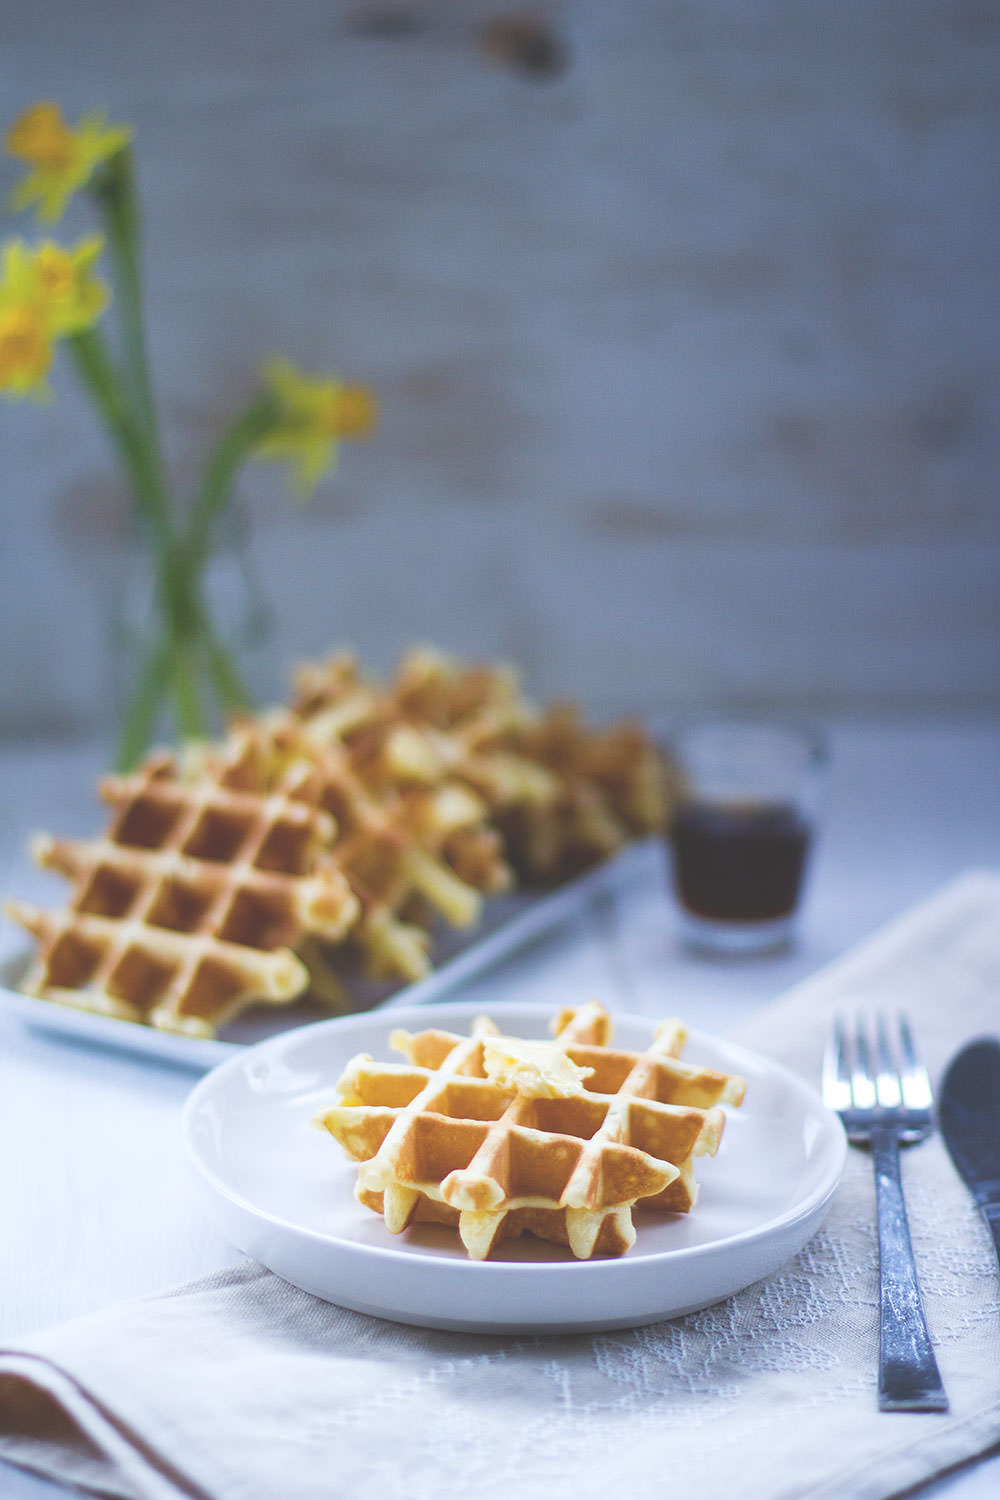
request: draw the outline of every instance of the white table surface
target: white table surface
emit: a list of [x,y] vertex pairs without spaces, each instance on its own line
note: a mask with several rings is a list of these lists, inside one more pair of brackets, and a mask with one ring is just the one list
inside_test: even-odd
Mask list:
[[[658,881],[659,865],[616,921],[569,929],[472,983],[467,998],[482,998],[484,1009],[521,977],[550,983],[562,998],[601,998],[613,1006],[653,1015],[678,1014],[702,1029],[723,1032],[968,867],[1000,867],[1000,721],[960,724],[841,723],[829,726],[832,754],[825,825],[814,855],[797,947],[782,956],[716,962],[685,953],[679,945],[665,880]],[[0,1340],[25,1333],[214,1271],[240,1258],[206,1219],[178,1139],[179,1109],[197,1074],[47,1038],[0,1014],[0,1115],[6,1148],[0,1152],[0,1193],[5,1231],[0,1237]],[[24,848],[34,829],[79,836],[95,833],[104,823],[92,786],[104,763],[101,746],[0,748],[0,895],[57,904],[62,884],[33,869]],[[922,1490],[937,1500],[993,1500],[1000,1491],[1000,1454]],[[0,1464],[0,1496],[34,1500],[71,1493]],[[24,945],[20,930],[0,923],[0,959]]]

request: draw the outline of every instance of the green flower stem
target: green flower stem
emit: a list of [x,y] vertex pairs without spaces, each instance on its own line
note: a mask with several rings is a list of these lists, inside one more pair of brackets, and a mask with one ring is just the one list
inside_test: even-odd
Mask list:
[[[204,613],[197,594],[201,570],[191,567],[184,548],[174,535],[167,495],[143,432],[137,428],[135,416],[122,398],[120,382],[100,333],[91,328],[66,340],[82,382],[89,393],[130,478],[134,498],[155,542],[155,591],[168,633],[162,649],[169,672],[149,669],[148,690],[151,695],[156,684],[162,696],[169,690],[175,706],[179,728],[185,736],[195,737],[204,732],[204,717],[197,686],[197,640]],[[137,724],[147,723],[149,711],[143,702],[137,711]],[[139,733],[130,729],[124,738],[131,744]]]
[[[209,458],[202,483],[194,497],[183,548],[185,570],[191,578],[201,578],[212,548],[212,536],[216,523],[229,502],[240,470],[261,439],[272,429],[279,415],[277,404],[272,396],[264,394],[256,397],[226,428]],[[201,620],[200,634],[209,675],[222,706],[231,713],[246,708],[250,702],[249,692],[230,654],[219,640],[206,613]]]
[[[183,564],[186,587],[185,609],[183,619],[183,639],[190,644],[193,657],[203,665],[220,704],[226,711],[233,712],[246,708],[250,702],[250,694],[227,648],[219,638],[206,601],[202,597],[205,558],[198,560],[197,565]],[[181,555],[187,557],[186,547]]]
[[209,628],[203,632],[204,647],[210,674],[221,703],[227,712],[236,713],[249,707],[251,702],[251,695],[228,650],[218,639],[214,631]]
[[118,770],[130,769],[153,740],[159,706],[167,700],[172,701],[179,729],[185,738],[201,738],[205,729],[198,683],[204,667],[221,706],[231,714],[249,705],[249,695],[237,669],[220,639],[198,594],[198,580],[189,577],[183,619],[175,623],[167,638],[159,640],[147,652],[122,728],[117,747],[116,762]]
[[[140,214],[131,149],[126,146],[107,161],[91,180],[90,191],[97,204],[106,231],[113,268],[124,366],[138,433],[132,445],[140,470],[140,487],[147,499],[154,497],[157,510],[158,588],[171,634],[170,675],[179,728],[186,736],[202,733],[204,720],[197,687],[196,646],[197,611],[190,596],[197,575],[191,576],[182,556],[176,563],[168,495],[146,347],[140,262]],[[115,383],[120,406],[125,404],[122,389]]]
[[211,536],[216,521],[230,499],[240,469],[260,441],[273,427],[278,419],[280,409],[272,396],[265,394],[256,397],[226,428],[210,457],[201,486],[194,497],[187,534],[188,559],[193,567],[200,568],[211,547]]
[[118,750],[118,765],[131,766],[152,740],[161,704],[170,701],[181,736],[194,739],[206,732],[201,689],[206,688],[226,713],[245,708],[251,700],[238,670],[214,626],[203,587],[217,521],[230,501],[241,466],[279,418],[274,396],[258,395],[223,432],[211,456],[183,527],[173,513],[161,445],[145,339],[140,258],[140,211],[131,150],[126,146],[95,171],[88,189],[102,219],[112,264],[122,357],[121,371],[113,363],[102,335],[92,328],[68,340],[75,364],[129,477],[136,505],[153,541],[155,554],[154,597],[165,635],[149,649],[123,725]]
[[149,371],[142,306],[143,300],[139,250],[141,234],[140,213],[131,148],[126,145],[96,171],[89,185],[89,192],[97,206],[104,225],[113,266],[116,291],[115,304],[119,319],[125,367],[141,425],[148,439],[150,458],[162,474],[164,469],[155,404]]
[[195,636],[184,636],[179,639],[175,635],[171,660],[171,680],[179,730],[184,739],[195,739],[204,735],[205,725],[197,682],[197,642]]
[[161,551],[166,552],[172,543],[172,531],[168,499],[160,472],[153,461],[141,430],[137,428],[133,413],[123,398],[119,378],[111,360],[103,337],[96,327],[75,334],[65,341],[82,382],[92,399],[130,479],[135,499],[154,535]]

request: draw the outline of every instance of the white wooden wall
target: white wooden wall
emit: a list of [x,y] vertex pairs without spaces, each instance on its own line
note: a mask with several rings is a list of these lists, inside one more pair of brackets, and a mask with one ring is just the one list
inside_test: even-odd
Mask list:
[[[254,468],[241,488],[257,570],[274,612],[273,643],[253,665],[264,696],[278,692],[283,664],[345,641],[381,667],[413,638],[518,660],[535,695],[576,694],[596,714],[764,704],[831,712],[994,712],[1000,709],[1000,7],[985,0],[564,0],[563,4],[469,0],[169,0],[38,0],[0,6],[0,113],[9,118],[40,96],[60,99],[72,119],[96,104],[134,125],[146,208],[149,326],[175,479],[189,484],[212,433],[246,393],[260,356],[280,349],[309,369],[332,368],[377,388],[383,419],[371,444],[344,447],[340,472],[306,512],[289,504],[276,469]],[[115,466],[65,371],[49,408],[0,403],[3,568],[0,598],[0,733],[17,736],[92,730],[108,717],[107,617],[126,566],[122,499]],[[64,226],[74,237],[90,225],[78,208]]]

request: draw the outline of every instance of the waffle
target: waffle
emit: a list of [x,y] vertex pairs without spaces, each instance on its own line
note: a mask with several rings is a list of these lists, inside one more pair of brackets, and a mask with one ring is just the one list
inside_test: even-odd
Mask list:
[[405,652],[387,689],[387,699],[400,727],[387,741],[387,755],[410,752],[413,762],[418,739],[427,763],[473,787],[486,800],[492,817],[509,808],[550,807],[560,794],[558,778],[535,758],[515,748],[515,739],[535,721],[537,711],[523,695],[517,673],[507,664],[466,663],[425,646]]
[[[278,710],[246,731],[258,734],[277,766],[289,766],[299,779],[295,794],[334,817],[339,833],[334,854],[359,903],[360,915],[350,934],[351,942],[362,950],[370,977],[415,980],[429,971],[432,924],[441,917],[455,927],[472,927],[481,917],[483,892],[503,889],[510,881],[498,834],[487,825],[485,804],[469,788],[447,780],[424,786],[386,775],[370,744],[378,729],[368,717],[351,715],[351,725],[338,710],[330,707],[308,718]],[[333,955],[315,953],[329,965]]]
[[406,653],[390,690],[402,713],[419,726],[453,773],[467,779],[486,797],[518,876],[527,881],[554,881],[568,877],[619,851],[627,841],[664,830],[674,789],[668,766],[646,731],[634,720],[597,730],[586,725],[576,705],[556,702],[538,710],[524,698],[512,668],[462,663],[423,647]]
[[667,765],[643,727],[629,720],[600,731],[589,728],[573,704],[552,704],[540,712],[523,697],[516,673],[510,667],[462,662],[426,646],[408,650],[383,690],[362,682],[349,656],[333,655],[327,662],[299,668],[295,712],[313,721],[330,717],[339,725],[353,719],[348,735],[357,734],[359,718],[366,715],[370,759],[387,778],[433,785],[446,780],[471,787],[486,803],[492,823],[502,837],[504,853],[522,883],[552,883],[569,877],[618,852],[629,840],[665,829],[673,791]]
[[100,789],[113,814],[105,835],[85,842],[38,835],[32,847],[37,861],[73,882],[72,899],[58,912],[10,902],[7,912],[35,936],[39,948],[21,987],[29,995],[191,1036],[208,1037],[251,1003],[287,1004],[307,986],[308,970],[292,950],[306,933],[339,940],[357,917],[357,903],[345,879],[325,853],[336,832],[330,816],[287,794],[262,794],[252,755],[242,745],[210,776],[203,766],[186,774],[172,755],[158,751],[132,776],[105,778]]
[[369,774],[395,786],[464,785],[483,798],[491,814],[497,807],[554,800],[559,790],[555,777],[535,761],[511,751],[508,741],[515,728],[528,722],[534,712],[521,696],[515,672],[506,666],[465,665],[426,646],[405,652],[392,678],[380,689],[362,681],[350,653],[335,653],[323,663],[301,665],[295,673],[294,712],[318,734],[334,734],[364,756]]
[[[297,732],[330,771],[329,798],[345,831],[338,857],[358,891],[365,912],[354,936],[366,947],[369,974],[419,979],[428,970],[432,923],[442,917],[453,926],[471,926],[481,917],[482,897],[507,890],[514,883],[500,832],[493,826],[490,790],[470,769],[476,737],[469,724],[457,733],[445,705],[438,654],[422,649],[408,654],[394,682],[378,687],[363,677],[351,652],[334,653],[323,662],[300,665],[294,676],[295,690],[284,732]],[[506,695],[488,687],[484,675],[473,692],[467,683],[463,703],[467,711],[499,712],[485,700]]]
[[535,721],[520,726],[512,740],[519,756],[537,763],[552,777],[559,791],[547,802],[514,804],[498,812],[498,823],[504,835],[507,854],[523,883],[549,883],[566,879],[617,853],[630,840],[664,831],[674,791],[668,765],[641,724],[628,720],[599,731],[586,726],[575,704],[550,704]]
[[439,925],[470,929],[480,921],[484,898],[534,880],[558,880],[613,852],[628,838],[657,826],[663,806],[650,745],[640,730],[626,725],[597,735],[566,710],[539,712],[524,698],[516,672],[503,665],[464,663],[425,646],[408,650],[384,684],[366,677],[348,651],[297,669],[290,706],[235,723],[222,741],[152,755],[133,777],[102,782],[115,814],[105,835],[88,842],[42,837],[33,844],[36,858],[74,883],[69,905],[55,913],[12,902],[7,910],[38,939],[38,953],[23,987],[37,996],[178,1031],[206,1036],[256,1001],[286,1002],[304,991],[331,1009],[359,1004],[356,980],[414,981],[427,974]]
[[745,1090],[742,1080],[680,1061],[686,1034],[679,1022],[665,1022],[643,1053],[612,1048],[609,1014],[593,1003],[557,1016],[553,1044],[505,1037],[491,1020],[480,1018],[467,1038],[446,1031],[394,1032],[389,1042],[408,1059],[403,1063],[376,1063],[366,1053],[352,1059],[337,1085],[338,1103],[315,1118],[360,1165],[355,1192],[360,1203],[381,1214],[393,1234],[421,1220],[454,1224],[470,1258],[485,1259],[503,1240],[526,1233],[566,1245],[578,1259],[621,1255],[636,1241],[631,1209],[638,1202],[664,1212],[688,1212],[697,1197],[691,1159],[718,1150],[724,1124],[723,1103],[740,1104]]

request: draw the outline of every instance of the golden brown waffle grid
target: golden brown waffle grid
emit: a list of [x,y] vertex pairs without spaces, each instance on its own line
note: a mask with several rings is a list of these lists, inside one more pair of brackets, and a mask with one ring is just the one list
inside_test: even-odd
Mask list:
[[302,991],[308,980],[307,970],[292,950],[305,932],[341,938],[355,917],[356,903],[342,872],[321,856],[333,833],[327,816],[290,796],[235,789],[216,779],[184,780],[174,757],[165,752],[152,756],[133,776],[104,778],[100,791],[114,812],[106,835],[93,841],[60,840],[43,835],[34,842],[36,859],[74,882],[70,905],[56,913],[12,902],[8,911],[38,939],[38,951],[24,982],[25,992],[70,1005],[195,1036],[212,1036],[219,1025],[251,1002],[286,1003]]
[[696,1199],[693,1158],[718,1151],[725,1119],[721,1105],[742,1103],[743,1080],[679,1060],[686,1033],[680,1022],[663,1023],[643,1052],[611,1047],[609,1013],[593,1002],[578,1012],[563,1012],[555,1023],[555,1045],[572,1063],[589,1071],[581,1092],[568,1097],[527,1097],[490,1077],[485,1052],[502,1034],[489,1018],[477,1019],[468,1038],[442,1030],[392,1033],[391,1045],[407,1057],[407,1063],[379,1063],[362,1053],[349,1063],[337,1085],[339,1101],[316,1119],[360,1165],[355,1194],[363,1205],[382,1214],[391,1233],[423,1221],[455,1224],[470,1258],[485,1259],[502,1240],[526,1233],[567,1244],[577,1258],[620,1255],[635,1242],[631,1211],[637,1201],[663,1212],[688,1213]]

